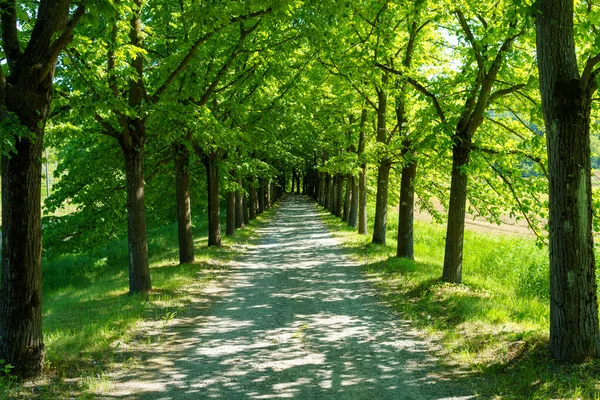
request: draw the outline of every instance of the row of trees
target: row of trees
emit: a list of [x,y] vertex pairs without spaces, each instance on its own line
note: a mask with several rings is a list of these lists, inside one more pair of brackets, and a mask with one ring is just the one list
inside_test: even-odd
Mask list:
[[[543,226],[549,203],[551,278],[551,347],[555,358],[577,362],[598,354],[598,325],[593,246],[590,171],[590,118],[599,58],[593,50],[594,5],[586,2],[574,13],[572,1],[542,0],[536,7],[514,2],[433,5],[424,0],[405,3],[389,0],[333,3],[259,0],[210,4],[180,0],[75,2],[42,0],[38,3],[20,4],[13,0],[1,2],[2,54],[6,62],[0,66],[0,113],[3,142],[2,183],[3,247],[0,295],[0,358],[15,366],[14,372],[24,377],[39,374],[43,361],[41,318],[42,225],[47,249],[54,252],[75,251],[90,243],[126,234],[129,242],[129,286],[131,294],[151,291],[146,227],[178,220],[181,263],[194,261],[192,212],[209,214],[208,246],[220,246],[220,207],[227,208],[226,233],[233,234],[289,188],[311,194],[361,233],[367,234],[366,203],[373,192],[376,210],[372,241],[385,244],[389,195],[397,196],[400,209],[397,256],[414,258],[413,213],[416,201],[442,219],[435,205],[439,200],[447,210],[447,230],[443,280],[461,283],[465,211],[497,221],[504,212],[526,220],[542,241],[546,241]],[[55,191],[45,204],[50,214],[41,219],[41,163],[45,132],[60,160]],[[60,218],[50,213],[69,202],[78,210]],[[547,140],[545,144],[539,99],[540,86]],[[574,39],[591,44],[576,54]],[[581,16],[580,29],[574,34],[573,15]],[[399,170],[400,182],[394,183],[394,168]],[[534,55],[537,41],[539,73]],[[400,188],[390,193],[390,183]]]

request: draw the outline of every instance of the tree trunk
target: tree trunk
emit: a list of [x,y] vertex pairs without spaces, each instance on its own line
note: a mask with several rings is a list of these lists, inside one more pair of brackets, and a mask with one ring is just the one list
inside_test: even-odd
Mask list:
[[261,183],[263,187],[264,201],[264,209],[267,210],[271,207],[270,201],[270,188],[269,181],[266,179],[262,179]]
[[191,212],[190,189],[189,158],[190,158],[189,150],[178,142],[174,146],[175,156],[176,182],[177,211],[179,255],[179,259],[181,264],[193,262],[195,258],[194,253],[194,249]]
[[344,200],[344,189],[343,185],[344,177],[341,175],[337,175],[336,180],[336,195],[335,212],[335,216],[339,218],[343,217],[342,216]]
[[221,247],[221,242],[220,211],[219,204],[219,172],[217,163],[214,157],[203,156],[203,162],[207,172],[208,207],[208,247],[214,246]]
[[296,189],[298,194],[302,193],[301,192],[301,175],[299,172],[296,176]]
[[130,294],[139,293],[145,293],[151,291],[151,284],[148,259],[148,250],[146,234],[145,203],[144,202],[145,197],[144,166],[144,151],[143,146],[131,148],[122,144],[123,153],[125,157],[127,196],[128,226],[129,282],[129,290]]
[[[242,212],[244,225],[247,226],[249,223],[250,218],[249,215],[249,196],[247,192],[248,191],[244,190],[242,198]],[[243,186],[245,189],[247,188],[247,184]]]
[[329,210],[330,208],[331,202],[330,197],[331,199],[331,195],[330,184],[331,178],[329,174],[326,174],[325,178],[324,187],[324,203],[323,205],[325,209]]
[[[378,170],[376,201],[375,216],[373,232],[372,243],[382,244],[386,244],[387,216],[387,210],[389,183],[389,174],[391,167],[390,159],[382,158]],[[387,108],[387,95],[384,87],[377,90],[378,96],[377,125],[377,143],[387,144],[386,112]],[[382,82],[384,86],[387,82],[387,75],[384,75]]]
[[336,215],[337,211],[338,197],[338,189],[337,191],[338,183],[338,179],[337,175],[333,176],[332,175],[331,184],[331,193],[332,193],[330,201],[330,212],[332,215]]
[[[44,348],[42,332],[42,260],[41,199],[41,165],[44,131],[52,97],[52,86],[56,62],[61,50],[71,41],[73,34],[66,31],[76,25],[85,9],[78,7],[74,14],[69,16],[71,1],[58,0],[51,2],[41,2],[30,10],[36,17],[31,36],[17,25],[17,13],[24,10],[21,2],[14,1],[3,4],[0,17],[2,28],[2,61],[8,65],[0,74],[0,118],[3,140],[14,139],[14,153],[1,159],[2,169],[2,260],[0,288],[0,359],[14,367],[9,374],[26,378],[38,375],[42,369],[44,358]],[[18,124],[34,135],[30,138],[19,138],[12,126]],[[66,40],[55,40],[63,28]],[[66,28],[64,23],[70,18],[72,22]],[[10,122],[11,114],[19,120]],[[9,76],[3,75],[7,69]]]
[[227,195],[226,221],[226,236],[235,236],[236,210],[236,192],[230,190]]
[[409,160],[406,165],[402,168],[400,196],[399,217],[398,227],[397,250],[396,256],[409,259],[414,260],[414,237],[413,233],[414,219],[414,189],[413,182],[416,176],[417,164],[415,160]]
[[336,178],[333,176],[330,177],[329,186],[329,194],[330,192],[329,201],[329,205],[328,209],[330,210],[332,214],[335,214],[335,204],[337,203],[336,198],[337,191],[335,187],[336,183]]
[[346,186],[344,198],[343,209],[342,219],[345,223],[349,221],[349,216],[351,204],[351,199],[352,181],[352,177],[353,176],[350,175],[346,176]]
[[538,62],[543,111],[545,120],[549,170],[550,325],[550,347],[553,358],[563,361],[580,363],[590,358],[600,356],[600,341],[597,294],[592,228],[593,213],[591,196],[590,133],[590,116],[592,95],[596,89],[595,77],[585,70],[581,78],[578,70],[573,33],[573,2],[566,0],[540,0],[536,19]]
[[242,180],[238,180],[238,184],[239,188],[235,193],[235,206],[236,204],[235,213],[235,227],[240,229],[245,227],[244,218],[244,208],[242,192],[241,193],[243,182],[242,184]]
[[392,165],[387,161],[383,161],[378,169],[376,204],[372,243],[386,244],[387,216],[388,190],[389,180],[389,173]]
[[325,177],[321,175],[323,174],[319,172],[318,183],[318,202],[323,206],[325,203]]
[[350,203],[348,218],[348,226],[357,227],[358,219],[359,197],[359,191],[358,178],[350,174],[349,181],[349,186],[351,186]]
[[469,162],[470,142],[466,135],[457,135],[456,142],[453,147],[453,163],[451,177],[451,182],[450,199],[446,237],[445,252],[442,280],[453,283],[462,283],[462,265],[464,232],[467,192],[467,185],[468,177],[464,169]]
[[14,367],[10,374],[26,377],[38,375],[41,371],[44,358],[44,349],[42,333],[42,272],[41,268],[42,246],[41,221],[41,165],[38,161],[42,154],[43,129],[38,129],[34,120],[41,120],[32,115],[31,121],[21,116],[21,121],[32,129],[38,136],[34,142],[24,139],[16,143],[16,154],[2,159],[2,279],[0,289],[0,358]]
[[367,227],[367,196],[366,173],[366,164],[362,169],[359,175],[359,198],[358,221],[358,234],[368,234]]
[[[358,191],[359,198],[358,219],[358,234],[367,234],[367,196],[366,173],[367,170],[366,163],[363,163],[359,174]],[[368,117],[367,110],[363,108],[361,114],[358,149],[356,150],[359,157],[364,153],[366,140],[365,137],[365,125]]]
[[256,219],[256,215],[258,199],[256,188],[254,185],[255,183],[255,179],[254,179],[250,182],[249,193],[249,219],[252,220]]
[[266,208],[265,201],[265,189],[264,180],[262,177],[260,180],[259,178],[258,199],[258,214],[260,214],[264,212]]
[[292,170],[291,187],[291,193],[294,193],[295,189],[296,177],[296,170],[294,169]]

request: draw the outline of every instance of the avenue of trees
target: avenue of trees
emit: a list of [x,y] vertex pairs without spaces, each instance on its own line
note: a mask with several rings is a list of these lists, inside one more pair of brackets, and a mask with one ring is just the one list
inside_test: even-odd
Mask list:
[[[600,355],[591,170],[591,144],[600,58],[597,24],[599,8],[590,1],[561,0],[474,2],[434,2],[427,0],[332,1],[266,0],[201,2],[184,0],[42,0],[37,2],[0,1],[0,125],[2,165],[2,269],[0,285],[0,360],[14,367],[12,373],[25,377],[38,375],[43,367],[42,312],[42,255],[78,251],[116,237],[128,237],[129,293],[148,293],[152,288],[146,229],[177,221],[181,264],[194,261],[193,216],[208,215],[208,246],[221,246],[221,213],[226,213],[225,235],[234,235],[287,191],[307,194],[377,244],[386,243],[388,208],[398,205],[397,257],[415,259],[413,212],[417,206],[428,211],[447,228],[442,280],[461,284],[466,213],[497,222],[505,215],[524,220],[537,236],[540,246],[548,246],[550,261],[550,348],[556,360],[581,362]],[[42,162],[45,149],[57,155],[56,183],[41,212]],[[367,222],[367,202],[375,204],[373,225]]]

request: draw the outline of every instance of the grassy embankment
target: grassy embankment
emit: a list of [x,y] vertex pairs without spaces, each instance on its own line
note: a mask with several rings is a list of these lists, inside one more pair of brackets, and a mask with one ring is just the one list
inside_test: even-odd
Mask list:
[[[518,235],[486,234],[466,231],[465,241],[462,285],[447,284],[440,280],[443,264],[445,227],[437,224],[417,221],[415,228],[415,262],[395,257],[398,212],[388,214],[387,246],[370,244],[371,235],[359,235],[329,214],[323,219],[354,256],[363,263],[364,272],[371,278],[386,302],[404,318],[412,321],[439,345],[441,363],[460,367],[466,373],[461,379],[472,380],[485,398],[526,398],[537,399],[560,398],[600,398],[600,361],[593,361],[577,366],[561,365],[551,360],[548,348],[549,302],[548,263],[547,248],[538,249],[533,238]],[[374,209],[370,209],[369,221],[373,220]]]
[[136,363],[122,350],[133,341],[161,341],[160,329],[149,335],[140,330],[141,323],[157,321],[159,326],[180,315],[184,315],[186,307],[210,281],[223,279],[227,272],[227,262],[244,250],[246,244],[255,238],[257,229],[265,224],[273,214],[272,208],[243,230],[238,230],[235,238],[223,238],[223,248],[207,248],[207,224],[205,216],[195,221],[196,247],[196,262],[179,266],[178,259],[177,224],[148,232],[148,240],[153,291],[148,295],[128,295],[127,240],[114,241],[77,254],[60,256],[43,261],[43,321],[46,358],[44,374],[41,378],[24,382],[0,376],[0,398],[38,398],[49,399],[72,398],[95,398],[94,393],[101,392],[108,382],[107,375],[115,364]]

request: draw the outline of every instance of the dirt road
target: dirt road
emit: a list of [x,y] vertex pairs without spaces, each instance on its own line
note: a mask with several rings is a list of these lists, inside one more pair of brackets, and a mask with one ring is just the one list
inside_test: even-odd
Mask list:
[[378,298],[360,273],[360,266],[350,260],[324,226],[313,203],[306,197],[289,195],[282,203],[273,222],[261,232],[261,240],[238,260],[224,293],[209,310],[199,311],[199,315],[173,322],[163,343],[139,349],[145,361],[117,375],[111,394],[103,398],[160,399],[260,399],[283,398],[313,399],[466,399],[472,396],[468,379],[442,378],[426,344],[408,322],[402,321],[378,302]]

